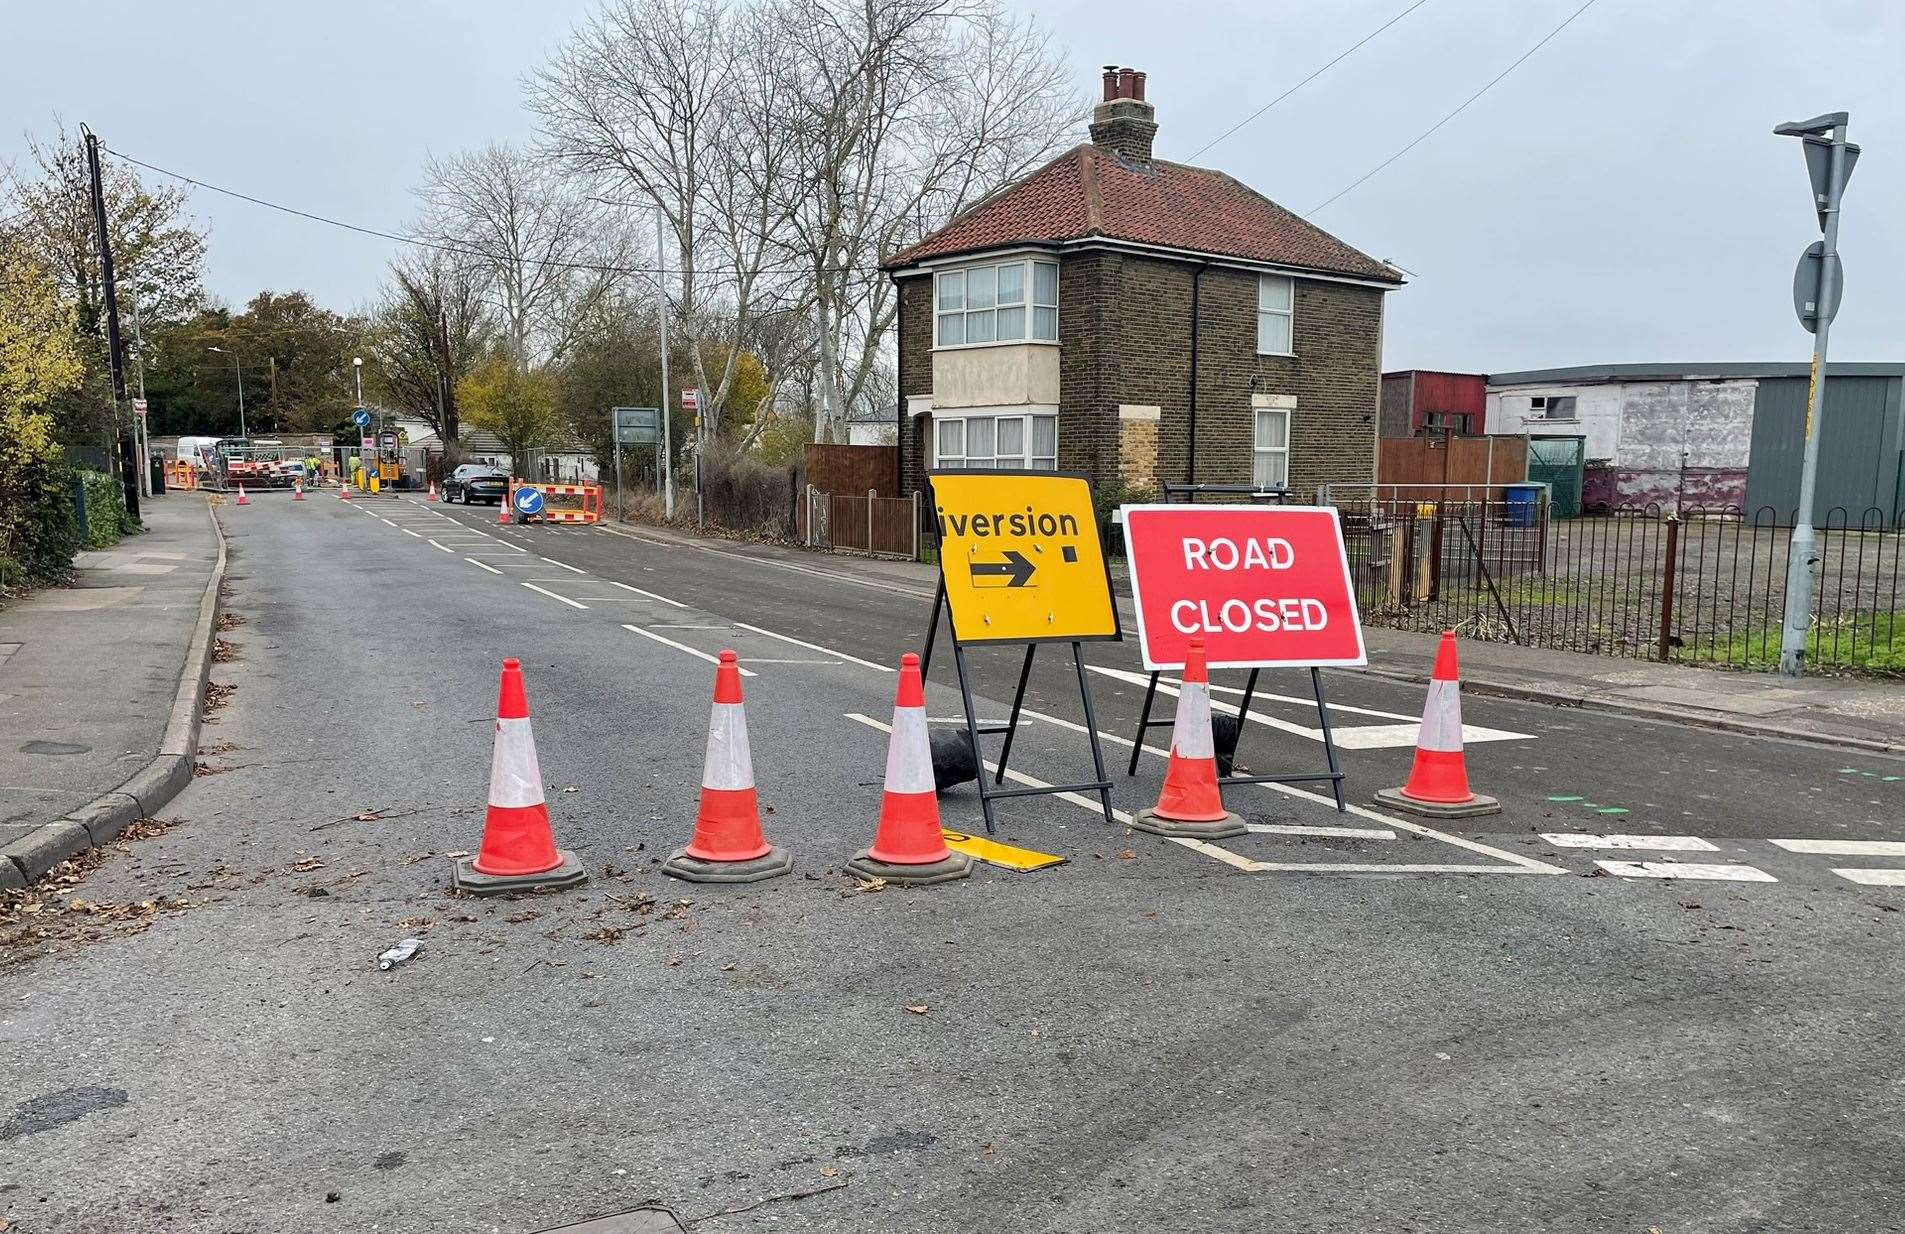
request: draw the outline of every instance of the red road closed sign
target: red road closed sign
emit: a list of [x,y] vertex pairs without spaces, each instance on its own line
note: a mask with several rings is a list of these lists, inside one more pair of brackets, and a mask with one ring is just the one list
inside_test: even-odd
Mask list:
[[1339,666],[1366,664],[1366,653],[1337,510],[1325,507],[1178,505],[1128,505],[1122,510],[1142,658],[1147,671],[1182,668],[1191,638],[1202,637],[1210,667]]

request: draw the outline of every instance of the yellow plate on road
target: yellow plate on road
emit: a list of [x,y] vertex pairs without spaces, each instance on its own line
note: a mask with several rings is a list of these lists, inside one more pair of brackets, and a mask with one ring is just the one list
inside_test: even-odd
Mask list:
[[956,832],[942,830],[947,847],[981,861],[1022,872],[1033,871],[1064,863],[1067,859],[1061,856],[1015,847],[987,839]]

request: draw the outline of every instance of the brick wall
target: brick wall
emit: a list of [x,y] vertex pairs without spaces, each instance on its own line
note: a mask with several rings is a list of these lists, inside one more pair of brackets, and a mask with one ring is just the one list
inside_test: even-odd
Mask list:
[[[930,274],[900,279],[898,315],[899,339],[898,374],[900,402],[904,410],[908,398],[932,393],[933,306],[933,280]],[[903,410],[900,429],[902,485],[900,495],[923,490],[926,470],[931,458],[930,423],[925,417],[916,420]]]
[[[1211,483],[1249,483],[1255,426],[1251,394],[1291,395],[1298,399],[1291,426],[1290,484],[1305,493],[1326,482],[1373,482],[1379,387],[1382,292],[1374,288],[1297,280],[1293,358],[1256,355],[1256,274],[1212,266],[1201,277],[1196,480]],[[1087,251],[1063,257],[1060,272],[1060,385],[1059,466],[1101,478],[1118,477],[1126,460],[1117,408],[1122,404],[1158,406],[1156,475],[1162,481],[1189,479],[1190,313],[1193,263],[1107,251]],[[932,290],[930,277],[901,281],[900,395],[931,392]],[[931,444],[917,428],[906,443],[908,486],[921,483]]]

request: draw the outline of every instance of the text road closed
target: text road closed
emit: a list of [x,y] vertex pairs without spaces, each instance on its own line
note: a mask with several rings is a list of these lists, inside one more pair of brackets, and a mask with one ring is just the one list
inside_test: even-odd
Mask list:
[[1202,638],[1211,667],[1361,665],[1367,658],[1336,510],[1327,507],[1150,505],[1124,507],[1125,534],[1144,665],[1149,670],[1181,668],[1192,638]]

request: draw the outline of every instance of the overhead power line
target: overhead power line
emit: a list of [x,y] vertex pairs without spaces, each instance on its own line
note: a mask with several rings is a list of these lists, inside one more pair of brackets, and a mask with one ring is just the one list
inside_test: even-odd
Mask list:
[[1464,111],[1564,30],[1598,1],[1586,0],[1577,9],[1519,56],[1498,74],[1406,145],[1334,194],[1306,212],[1303,217],[1307,218],[1319,212],[1364,183],[1404,156]]
[[[265,199],[209,182],[141,160],[102,143],[103,150],[126,162],[171,179],[231,198],[314,222],[410,246],[493,262],[499,260],[498,255],[466,242],[448,242],[360,225]],[[604,274],[639,275],[682,275],[684,270],[652,266],[640,266],[530,258],[523,258],[523,264],[544,268]],[[812,272],[808,266],[763,267],[752,272],[758,274],[799,274]],[[697,276],[741,273],[735,269],[701,267],[692,272]]]
[[1290,96],[1415,11],[1427,4],[1430,0],[1415,0],[1409,6],[1386,21],[1332,59],[1301,79],[1252,113],[1189,155],[1185,161],[1189,163],[1251,123]]

